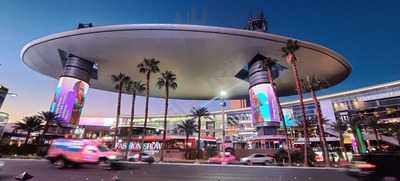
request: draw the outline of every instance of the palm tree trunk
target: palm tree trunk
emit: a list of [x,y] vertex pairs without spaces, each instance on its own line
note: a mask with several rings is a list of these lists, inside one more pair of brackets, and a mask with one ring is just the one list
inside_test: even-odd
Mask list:
[[129,132],[128,133],[127,146],[125,152],[125,156],[127,160],[128,158],[128,154],[131,140],[132,140],[133,121],[134,119],[135,106],[136,92],[134,91],[132,95],[131,111],[130,120]]
[[296,88],[299,98],[302,114],[303,119],[304,135],[305,142],[304,143],[304,166],[307,167],[309,166],[308,161],[308,148],[309,144],[308,129],[308,121],[306,120],[306,116],[304,103],[303,98],[303,93],[302,88],[300,84],[299,74],[297,68],[295,55],[291,54],[290,55],[286,57],[289,58],[289,62],[291,63],[291,67],[293,72],[294,80],[295,80]]
[[201,130],[201,117],[198,117],[198,133],[197,146],[196,144],[197,150],[197,159],[200,159],[200,144]]
[[188,146],[189,134],[186,134],[185,145],[185,158],[188,154]]
[[329,166],[330,164],[330,163],[327,146],[325,135],[325,133],[322,120],[322,116],[319,102],[313,89],[310,90],[312,96],[315,107],[316,107],[317,123],[319,131],[319,135],[322,148],[322,152],[324,159],[325,162],[325,166]]
[[117,139],[119,123],[120,115],[121,100],[122,92],[123,83],[121,81],[119,85],[118,100],[117,105],[116,122],[115,130],[113,141],[113,147],[114,149],[117,141],[116,139]]
[[165,86],[166,90],[165,88],[166,94],[165,107],[164,116],[164,120],[163,127],[164,125],[163,138],[163,142],[161,152],[161,156],[160,160],[163,161],[164,159],[164,152],[166,148],[166,141],[167,125],[167,120],[168,108],[169,92],[169,88],[168,81]]
[[48,130],[48,127],[49,121],[46,121],[46,124],[44,126],[43,131],[40,137],[41,137],[41,140],[40,140],[42,143],[43,145],[45,142],[45,136]]
[[26,146],[30,137],[31,132],[29,131],[28,131],[26,136],[25,139],[23,146],[23,148]]
[[379,134],[376,128],[373,128],[374,133],[375,135],[377,147],[380,151],[381,148],[379,136]]
[[145,110],[145,114],[143,130],[141,145],[140,150],[139,156],[139,160],[141,160],[141,156],[144,148],[143,149],[144,144],[144,140],[146,135],[147,124],[148,114],[149,95],[149,90],[150,74],[150,70],[146,75],[146,93]]
[[[343,155],[344,153],[346,161],[350,161],[349,160],[346,149],[344,144],[343,131],[342,132],[341,128],[339,128],[339,139],[340,149]],[[336,120],[339,121],[341,120]],[[340,126],[340,123],[339,124]]]
[[292,165],[291,152],[291,145],[288,133],[287,127],[282,110],[282,108],[280,104],[279,96],[276,90],[276,87],[273,79],[272,70],[271,66],[270,65],[266,67],[267,69],[269,82],[271,83],[273,90],[274,95],[275,93],[277,105],[278,106],[279,114],[281,121],[282,121],[285,133],[285,139],[288,149],[287,153],[288,159],[288,164],[291,165]]

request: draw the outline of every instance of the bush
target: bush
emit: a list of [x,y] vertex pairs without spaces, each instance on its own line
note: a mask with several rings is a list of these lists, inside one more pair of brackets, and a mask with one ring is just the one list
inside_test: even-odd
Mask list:
[[[304,149],[299,149],[301,150],[293,150],[291,154],[292,162],[293,163],[297,163],[302,164],[304,161]],[[286,164],[288,162],[287,151],[283,149],[279,149],[275,154],[275,156],[274,156],[277,162],[281,162],[285,161]],[[308,149],[308,161],[309,165],[313,165],[315,162],[315,157],[316,155],[312,149]]]
[[45,156],[47,153],[48,145],[42,145],[28,144],[23,146],[13,145],[0,145],[0,154],[3,155],[32,155]]

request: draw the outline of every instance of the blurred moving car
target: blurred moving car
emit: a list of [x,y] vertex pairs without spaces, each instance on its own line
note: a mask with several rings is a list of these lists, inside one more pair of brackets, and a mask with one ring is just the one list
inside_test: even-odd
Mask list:
[[56,168],[73,167],[78,167],[82,164],[99,164],[102,168],[107,169],[111,169],[117,166],[117,161],[121,160],[122,156],[120,153],[109,150],[106,146],[102,145],[99,141],[95,140],[79,139],[57,139],[53,140],[47,153],[47,158]]
[[352,176],[356,177],[360,180],[365,181],[378,181],[383,180],[388,177],[393,177],[400,181],[400,173],[398,165],[400,162],[400,152],[383,152],[381,153],[377,152],[373,153],[364,154],[353,157],[353,163],[349,166],[348,170],[348,174]]
[[0,171],[1,171],[5,164],[3,161],[0,161]]
[[208,163],[230,164],[235,162],[236,158],[236,157],[229,152],[222,152],[217,155],[208,159]]
[[274,158],[270,156],[264,155],[265,154],[254,153],[256,154],[252,154],[247,157],[244,157],[240,159],[240,163],[250,165],[255,164],[259,164],[272,165],[274,162]]
[[[141,159],[140,161],[149,163],[153,163],[155,160],[155,159],[151,154],[147,153],[141,153]],[[128,157],[128,161],[133,161],[131,162],[139,161],[139,153],[137,153],[133,155]]]

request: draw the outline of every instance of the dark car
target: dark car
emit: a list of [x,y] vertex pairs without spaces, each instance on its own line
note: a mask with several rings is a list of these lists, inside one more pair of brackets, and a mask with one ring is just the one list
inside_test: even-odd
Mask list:
[[396,180],[400,180],[400,170],[398,166],[400,162],[400,152],[377,152],[373,153],[363,154],[356,157],[353,162],[348,171],[349,175],[356,177],[360,180],[365,181],[378,181],[382,180],[387,177],[393,177],[398,179]]

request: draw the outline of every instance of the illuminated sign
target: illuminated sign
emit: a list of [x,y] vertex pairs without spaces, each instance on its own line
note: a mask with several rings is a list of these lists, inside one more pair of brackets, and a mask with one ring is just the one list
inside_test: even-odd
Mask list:
[[[294,117],[293,110],[291,109],[282,109],[282,110],[284,117],[285,122],[287,127],[292,127],[297,125],[297,121]],[[283,122],[281,122],[281,126],[283,129]]]
[[271,84],[260,84],[250,88],[249,92],[252,114],[252,116],[253,122],[255,126],[261,126],[267,124],[269,123],[267,122],[280,122],[278,108],[276,98],[272,87]]
[[[157,152],[161,150],[162,144],[161,142],[155,141],[156,142],[144,143],[143,146],[143,150],[146,151],[153,151]],[[131,142],[129,145],[129,149],[127,150],[135,151],[139,151],[141,149],[141,145],[140,142]],[[119,150],[125,150],[127,146],[127,143],[119,142],[118,144],[117,142],[116,148]]]
[[84,126],[99,126],[108,127],[112,127],[116,119],[114,118],[107,118],[89,117],[81,117],[79,121],[79,125]]
[[57,86],[56,89],[54,98],[50,108],[50,111],[57,113],[64,121],[64,123],[74,125],[78,125],[79,119],[81,114],[85,99],[86,94],[88,90],[89,86],[87,83],[82,81],[78,79],[67,77],[61,77]]

